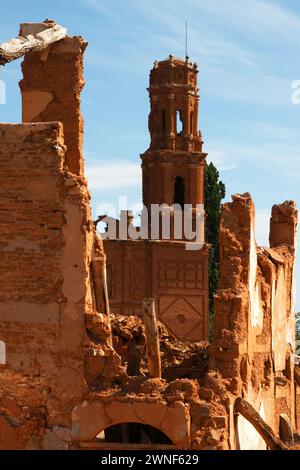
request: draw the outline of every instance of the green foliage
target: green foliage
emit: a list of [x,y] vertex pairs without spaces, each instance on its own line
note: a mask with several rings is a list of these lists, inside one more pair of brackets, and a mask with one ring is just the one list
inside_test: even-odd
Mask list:
[[209,260],[209,303],[210,337],[212,337],[212,333],[214,313],[214,294],[218,288],[219,278],[219,231],[221,212],[221,202],[226,194],[226,189],[224,183],[219,180],[219,173],[216,167],[211,163],[206,165],[205,180],[205,210],[207,215],[206,226],[206,240],[211,246]]

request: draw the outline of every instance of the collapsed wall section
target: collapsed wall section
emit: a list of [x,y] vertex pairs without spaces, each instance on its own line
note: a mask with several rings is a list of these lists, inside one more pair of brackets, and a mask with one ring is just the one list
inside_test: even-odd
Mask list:
[[[6,350],[5,361],[1,364],[0,389],[0,447],[7,448],[12,444],[1,442],[4,436],[12,435],[13,448],[26,446],[33,434],[37,438],[47,430],[48,440],[53,426],[67,428],[70,421],[70,411],[87,389],[83,360],[87,338],[84,317],[94,306],[90,276],[90,266],[94,237],[94,230],[89,207],[89,194],[84,180],[68,172],[64,164],[65,150],[62,124],[56,122],[16,125],[0,124],[0,339]],[[8,404],[13,402],[13,410],[20,410],[17,418]],[[11,421],[15,425],[10,429]]]
[[[242,396],[247,399],[276,432],[279,432],[280,416],[284,415],[295,430],[295,409],[294,364],[293,356],[295,348],[294,301],[295,235],[297,224],[297,210],[294,203],[289,201],[273,207],[272,214],[270,236],[271,248],[257,248],[255,240],[255,210],[250,194],[235,195],[232,202],[223,206],[220,234],[220,289],[215,298],[215,335],[212,347],[211,368],[219,370],[227,384],[228,389],[234,396]],[[240,442],[241,447],[259,448],[263,444],[252,431],[247,428],[248,424],[239,419],[239,436],[248,436],[245,442]]]
[[[79,37],[67,37],[49,46],[41,52],[30,52],[25,55],[22,65],[23,79],[20,83],[22,98],[22,122],[42,122],[59,121],[63,124],[66,148],[65,162],[70,172],[83,176],[84,168],[82,148],[83,142],[83,120],[80,109],[80,95],[85,83],[83,77],[83,55],[88,43],[84,39]],[[29,32],[25,30],[24,34]]]

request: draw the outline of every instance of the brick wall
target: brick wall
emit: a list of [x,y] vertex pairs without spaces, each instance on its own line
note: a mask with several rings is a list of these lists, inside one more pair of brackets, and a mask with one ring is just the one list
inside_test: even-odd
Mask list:
[[93,307],[90,283],[90,264],[94,232],[89,206],[89,194],[84,180],[69,173],[64,165],[65,149],[62,124],[56,122],[48,123],[14,125],[0,124],[0,339],[6,344],[6,364],[1,367],[8,371],[41,378],[43,385],[48,387],[46,404],[58,407],[54,424],[65,424],[69,421],[68,410],[86,389],[83,360],[86,337],[84,313]]
[[[227,383],[227,387],[234,395],[243,396],[259,411],[262,417],[272,426],[275,432],[279,432],[279,419],[281,414],[288,416],[292,427],[295,429],[295,399],[293,353],[295,346],[294,306],[295,232],[297,225],[297,210],[294,203],[289,201],[273,207],[272,214],[270,236],[271,248],[257,247],[255,240],[255,209],[250,194],[232,196],[234,201],[223,205],[220,235],[220,289],[215,298],[215,318],[214,341],[212,345],[211,368],[219,370]],[[244,444],[259,448],[259,440],[253,431],[253,439],[249,438]],[[250,431],[243,427],[246,423],[241,423],[241,435],[243,439]]]
[[82,150],[83,140],[83,120],[80,109],[80,94],[85,83],[83,77],[83,56],[87,43],[82,37],[68,37],[48,47],[45,51],[26,54],[22,63],[23,79],[20,83],[22,98],[22,122],[41,122],[60,121],[64,127],[65,143],[67,147],[65,160],[67,166],[72,173],[82,176],[84,171]]

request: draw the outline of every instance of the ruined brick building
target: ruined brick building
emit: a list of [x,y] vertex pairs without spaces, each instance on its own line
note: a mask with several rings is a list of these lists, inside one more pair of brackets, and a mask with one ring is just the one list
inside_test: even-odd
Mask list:
[[[105,285],[105,251],[92,221],[88,184],[84,177],[82,148],[83,126],[80,110],[80,95],[83,85],[83,56],[87,43],[80,37],[68,37],[64,28],[49,20],[39,24],[22,24],[18,39],[0,46],[0,62],[9,66],[9,61],[24,55],[21,86],[23,123],[0,125],[0,449],[154,448],[203,449],[281,449],[292,444],[300,425],[300,373],[294,362],[295,337],[294,302],[295,237],[297,225],[297,208],[290,200],[273,207],[270,225],[270,247],[257,247],[254,236],[255,210],[250,194],[236,195],[223,206],[220,233],[220,287],[215,299],[214,340],[209,345],[205,342],[179,342],[163,324],[159,324],[162,376],[151,376],[144,356],[136,373],[128,372],[128,362],[132,345],[137,337],[143,338],[144,324],[138,316],[121,316],[109,310]],[[191,202],[203,201],[203,158],[201,138],[197,134],[197,99],[179,92],[171,114],[173,98],[166,94],[165,120],[161,121],[163,97],[155,101],[156,92],[164,94],[164,72],[179,74],[174,80],[183,80],[182,73],[196,77],[195,69],[184,62],[170,59],[157,64],[152,73],[151,93],[151,147],[143,156],[144,203],[166,198],[172,203],[174,176],[185,180],[184,190]],[[139,298],[129,299],[124,313],[136,313],[141,307],[142,296],[161,294],[157,289],[142,290]],[[174,114],[178,105],[190,139],[174,131]],[[199,300],[202,294],[185,285],[179,295],[188,302],[194,296]],[[179,272],[191,274],[185,257],[176,268]],[[182,255],[175,241],[170,241],[173,260]],[[162,241],[153,242],[152,264],[158,261],[157,252]],[[205,284],[208,272],[203,272],[201,288],[206,297]],[[125,251],[130,256],[133,243],[127,240]],[[147,244],[143,242],[140,258],[142,264]],[[163,290],[170,296],[175,296],[171,285]],[[199,252],[205,270],[207,254]],[[150,185],[162,177],[166,185]],[[190,119],[186,120],[190,105],[194,107]],[[160,260],[170,263],[165,251]],[[164,317],[159,307],[160,318],[172,329]],[[118,256],[116,247],[110,256]],[[122,278],[128,275],[122,271],[118,275]],[[189,334],[182,337],[193,340]]]
[[149,127],[151,138],[150,148],[141,156],[143,177],[143,205],[148,209],[149,227],[152,228],[151,209],[154,204],[161,205],[166,204],[170,212],[170,240],[163,239],[162,227],[158,227],[157,240],[104,240],[109,278],[110,306],[114,312],[122,314],[141,314],[142,299],[152,296],[156,301],[158,316],[179,339],[193,341],[208,340],[208,246],[204,245],[202,249],[194,250],[187,250],[183,232],[178,241],[174,236],[174,203],[182,207],[187,204],[191,204],[191,211],[196,212],[197,206],[204,205],[204,174],[206,154],[202,150],[202,137],[198,130],[198,109],[197,66],[190,63],[188,59],[184,61],[170,56],[167,60],[155,63],[150,75],[150,85],[149,89],[151,109],[149,117]]

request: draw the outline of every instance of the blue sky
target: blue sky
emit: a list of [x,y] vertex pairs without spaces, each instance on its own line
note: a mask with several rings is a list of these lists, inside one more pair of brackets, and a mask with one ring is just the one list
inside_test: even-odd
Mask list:
[[[2,9],[0,43],[18,34],[18,24],[23,21],[40,21],[49,17],[67,27],[70,35],[82,35],[90,42],[85,57],[85,77],[87,82],[82,95],[82,109],[85,121],[85,147],[86,173],[89,177],[95,214],[100,203],[117,203],[119,194],[127,195],[130,204],[141,200],[141,182],[139,154],[147,149],[149,142],[147,123],[149,104],[146,90],[150,70],[155,59],[163,59],[169,55],[184,56],[185,20],[189,25],[189,56],[199,67],[200,104],[199,125],[203,132],[205,147],[210,159],[216,164],[226,185],[228,200],[231,194],[249,191],[253,196],[257,211],[257,242],[267,244],[269,215],[272,204],[293,198],[300,206],[300,105],[291,104],[292,82],[300,79],[300,4],[298,0],[117,0],[67,0],[42,2],[34,0],[21,1],[9,0]],[[6,67],[0,77],[7,85],[7,105],[0,105],[0,122],[19,122],[21,113],[20,96],[17,83],[21,76],[19,61]],[[300,309],[300,275],[298,275],[298,297],[297,308]]]

